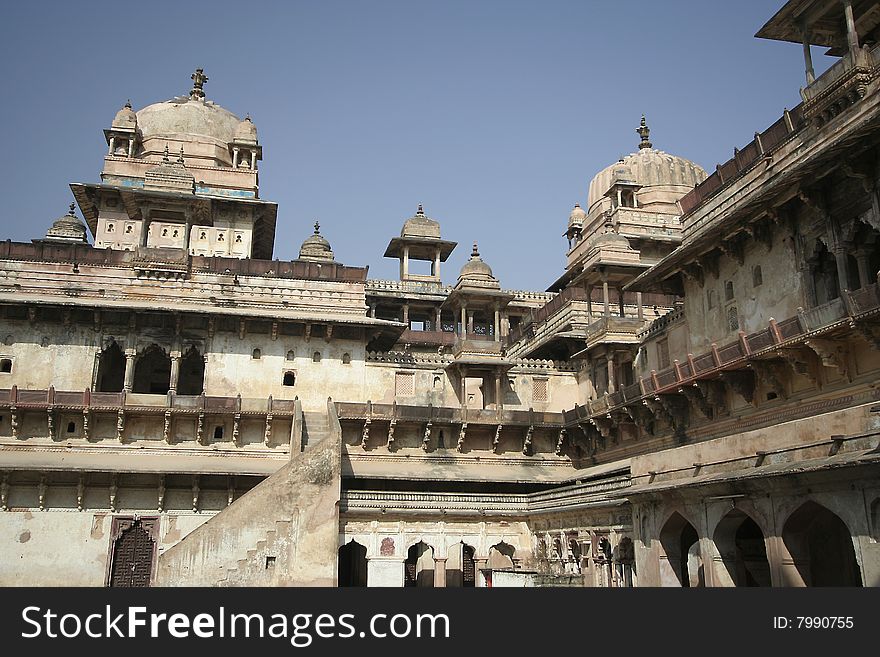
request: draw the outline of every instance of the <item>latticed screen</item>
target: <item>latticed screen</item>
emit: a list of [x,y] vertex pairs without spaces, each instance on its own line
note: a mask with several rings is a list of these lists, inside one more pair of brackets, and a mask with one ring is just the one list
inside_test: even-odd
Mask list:
[[532,384],[532,396],[533,402],[540,403],[546,403],[548,400],[548,379],[533,379]]
[[400,397],[413,396],[415,393],[415,377],[414,373],[398,372],[396,374],[395,386],[396,396]]

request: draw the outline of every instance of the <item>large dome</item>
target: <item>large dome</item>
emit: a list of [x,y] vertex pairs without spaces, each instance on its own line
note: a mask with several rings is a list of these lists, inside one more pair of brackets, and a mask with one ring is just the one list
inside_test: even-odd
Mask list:
[[662,202],[673,203],[707,177],[707,173],[698,165],[691,161],[653,148],[648,138],[649,131],[643,117],[641,125],[637,131],[642,137],[638,152],[626,156],[600,171],[590,182],[588,197],[588,211],[592,212],[596,203],[601,201],[613,183],[618,170],[625,171],[630,181],[641,187],[639,197],[650,195]]
[[159,136],[168,137],[176,135],[200,136],[215,140],[225,145],[234,140],[241,121],[235,114],[210,101],[183,96],[147,106],[136,113],[138,126],[144,140]]

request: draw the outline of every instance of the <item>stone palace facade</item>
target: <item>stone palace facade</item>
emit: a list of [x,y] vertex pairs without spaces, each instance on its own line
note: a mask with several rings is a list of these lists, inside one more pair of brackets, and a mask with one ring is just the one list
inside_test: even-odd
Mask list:
[[[126,104],[105,130],[106,155],[99,183],[71,183],[75,204],[38,240],[0,244],[0,585],[143,586],[339,585],[344,586],[878,586],[880,575],[880,3],[867,0],[789,0],[757,35],[804,45],[806,80],[799,103],[712,171],[654,148],[643,116],[636,151],[598,173],[565,225],[566,265],[547,292],[505,290],[475,245],[453,284],[443,283],[441,267],[456,246],[420,205],[383,254],[400,262],[399,280],[370,280],[365,267],[340,264],[317,223],[294,261],[273,260],[277,205],[259,196],[261,148],[255,125],[206,98],[204,71],[195,71],[191,93],[135,110]],[[812,69],[809,44],[827,48],[839,61],[819,77]]]

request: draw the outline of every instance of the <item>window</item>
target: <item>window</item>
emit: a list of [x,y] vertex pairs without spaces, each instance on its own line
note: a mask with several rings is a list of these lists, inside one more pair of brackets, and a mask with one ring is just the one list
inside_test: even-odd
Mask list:
[[295,386],[295,373],[291,371],[286,371],[283,376],[283,386]]
[[670,361],[668,342],[668,339],[665,338],[657,341],[658,364],[658,369],[664,369],[669,367]]
[[548,402],[548,379],[542,378],[535,378],[532,382],[532,400],[536,403],[544,403]]
[[734,299],[734,287],[732,281],[727,281],[725,284],[725,301],[730,301]]
[[238,243],[242,243],[242,235],[240,234],[236,234],[235,237],[235,242]]
[[133,231],[133,226],[129,224],[130,225],[126,225],[125,233],[127,234],[131,234]]
[[322,357],[321,352],[317,351],[316,350],[313,354],[313,362],[317,363],[320,362]]
[[75,433],[76,429],[76,426],[74,422],[69,422],[67,425],[66,432],[69,434]]
[[216,426],[213,433],[213,437],[215,441],[222,441],[223,437],[224,430],[223,426]]
[[762,285],[762,269],[760,265],[758,265],[753,268],[753,287],[757,287]]
[[162,236],[165,237],[168,235],[168,229],[166,228],[165,227],[162,231]]
[[395,376],[395,390],[396,396],[403,397],[413,396],[415,393],[415,374],[407,372],[397,372]]
[[351,355],[348,353],[344,353],[342,357],[342,364],[350,364],[351,362]]
[[5,359],[0,360],[0,373],[11,373],[12,369],[12,360],[7,358],[3,358]]
[[727,313],[727,318],[728,330],[733,331],[738,331],[740,327],[739,324],[737,307],[734,305],[728,308]]
[[207,238],[207,234],[205,231],[201,231],[200,234],[199,239],[202,240],[206,240]]
[[286,360],[289,361],[293,361],[295,358],[295,353],[293,350],[289,350],[286,355]]
[[259,348],[255,348],[252,353],[252,359],[261,359],[261,351]]
[[176,228],[173,232],[173,233],[172,237],[176,238],[179,236],[179,232]]
[[114,232],[114,224],[112,223],[108,223],[107,226],[107,232],[110,233]]
[[707,293],[707,306],[709,310],[715,308],[717,304],[717,292],[714,290],[709,290]]
[[224,233],[218,233],[217,237],[217,241],[219,242],[223,242],[224,240]]

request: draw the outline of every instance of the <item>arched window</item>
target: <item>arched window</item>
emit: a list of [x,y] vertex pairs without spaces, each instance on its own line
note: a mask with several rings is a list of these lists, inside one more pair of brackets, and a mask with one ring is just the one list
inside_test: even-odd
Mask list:
[[107,226],[107,232],[110,233],[114,232],[114,224],[110,223],[108,223]]
[[295,386],[295,373],[291,371],[286,371],[283,376],[283,386]]
[[205,362],[204,358],[193,345],[182,358],[180,362],[179,377],[177,389],[178,394],[183,395],[196,396],[202,393],[204,386],[204,382]]
[[664,525],[660,533],[661,554],[660,559],[660,572],[661,586],[702,587],[705,583],[705,577],[698,535],[695,528],[680,513],[674,512]]
[[729,307],[727,311],[727,320],[728,330],[732,331],[736,331],[740,328],[739,324],[737,307],[735,305]]
[[295,353],[293,350],[289,350],[286,355],[286,360],[289,361],[293,361],[295,358]]
[[783,526],[782,535],[783,542],[791,557],[798,574],[806,586],[862,586],[861,572],[854,550],[852,536],[849,529],[840,517],[825,507],[813,501],[807,501],[792,514]]
[[100,354],[99,367],[96,382],[96,390],[99,392],[121,392],[124,384],[124,376],[126,360],[122,350],[115,341],[111,341]]
[[707,304],[709,311],[717,306],[717,292],[714,290],[709,290],[707,293]]
[[255,348],[252,353],[252,359],[257,360],[257,359],[261,359],[261,349],[257,348]]
[[353,540],[338,549],[338,587],[367,587],[367,551],[366,547]]
[[761,286],[763,281],[762,276],[762,269],[760,265],[756,265],[753,269],[753,287]]
[[350,364],[351,362],[351,355],[348,353],[344,353],[342,357],[342,364]]
[[166,394],[170,388],[171,359],[162,348],[154,343],[144,351],[136,361],[134,374],[133,393]]
[[7,358],[3,358],[5,359],[0,360],[0,373],[11,373],[12,369],[12,360]]
[[316,350],[313,354],[313,362],[317,362],[315,363],[321,362],[321,352],[317,351]]
[[224,429],[222,425],[219,425],[214,428],[213,437],[214,441],[222,441],[223,437]]
[[734,299],[734,286],[732,281],[726,281],[725,286],[725,301],[730,301]]
[[76,424],[73,422],[68,422],[66,431],[70,434],[75,433],[76,429]]
[[742,511],[734,508],[725,515],[716,528],[713,539],[714,544],[720,556],[724,568],[716,573],[725,583],[740,587],[771,586],[770,568],[766,552],[764,533],[754,520]]

